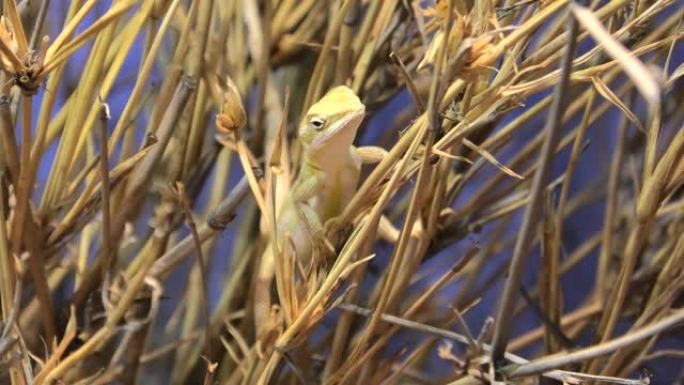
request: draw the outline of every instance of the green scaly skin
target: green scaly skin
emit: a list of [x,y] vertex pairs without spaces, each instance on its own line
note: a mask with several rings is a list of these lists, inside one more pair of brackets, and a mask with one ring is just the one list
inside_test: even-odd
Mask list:
[[[364,117],[365,107],[355,93],[346,86],[339,86],[331,90],[308,110],[299,128],[298,137],[303,149],[302,161],[298,175],[288,195],[279,211],[276,228],[278,250],[282,253],[293,253],[298,262],[305,267],[309,267],[313,263],[320,263],[318,258],[332,250],[324,235],[324,225],[326,221],[339,215],[357,189],[361,166],[361,158],[353,144],[358,129]],[[255,302],[254,313],[257,332],[261,334],[269,323],[271,304],[271,286],[275,272],[274,266],[273,247],[269,245],[262,256],[257,285],[255,289]]]

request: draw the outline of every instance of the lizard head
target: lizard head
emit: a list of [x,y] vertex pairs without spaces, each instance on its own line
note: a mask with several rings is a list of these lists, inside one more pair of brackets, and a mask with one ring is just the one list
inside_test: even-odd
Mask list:
[[365,111],[365,106],[351,89],[345,86],[339,86],[330,90],[316,103],[309,108],[299,128],[299,137],[303,144],[307,146],[310,151],[318,151],[330,148],[347,148],[351,146],[356,135],[357,130],[363,119]]

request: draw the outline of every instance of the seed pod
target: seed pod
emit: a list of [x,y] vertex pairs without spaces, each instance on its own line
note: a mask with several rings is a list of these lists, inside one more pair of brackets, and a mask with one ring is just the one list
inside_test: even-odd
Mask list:
[[238,89],[228,76],[222,89],[223,101],[220,112],[216,117],[216,132],[215,137],[217,141],[225,145],[231,138],[235,130],[241,129],[246,124],[246,113]]

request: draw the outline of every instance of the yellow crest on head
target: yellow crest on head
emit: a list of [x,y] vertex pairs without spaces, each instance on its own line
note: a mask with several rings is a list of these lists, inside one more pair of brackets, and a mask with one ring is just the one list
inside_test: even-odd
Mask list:
[[311,106],[306,115],[334,116],[344,114],[351,111],[356,111],[365,107],[364,106],[358,96],[348,86],[337,86],[326,93],[318,102]]
[[328,143],[342,147],[349,147],[356,134],[356,130],[363,119],[365,107],[357,95],[348,86],[337,86],[329,91],[317,102],[311,106],[303,118],[298,132],[299,138],[303,143],[319,147],[324,144]]

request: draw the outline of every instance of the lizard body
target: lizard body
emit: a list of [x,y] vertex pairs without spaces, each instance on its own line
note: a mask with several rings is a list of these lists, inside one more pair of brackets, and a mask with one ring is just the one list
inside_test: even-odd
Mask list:
[[[362,160],[353,144],[356,134],[365,114],[365,107],[355,93],[347,86],[339,86],[332,89],[308,110],[299,127],[298,136],[303,152],[299,172],[291,188],[278,213],[276,229],[278,250],[282,253],[286,248],[294,253],[294,257],[305,266],[311,263],[312,257],[323,252],[327,244],[324,234],[324,225],[326,221],[339,215],[357,189]],[[270,294],[274,271],[274,262],[273,247],[269,245],[262,256],[257,285],[255,289],[255,323],[259,332],[267,323],[271,307]],[[292,247],[284,248],[286,239]]]

